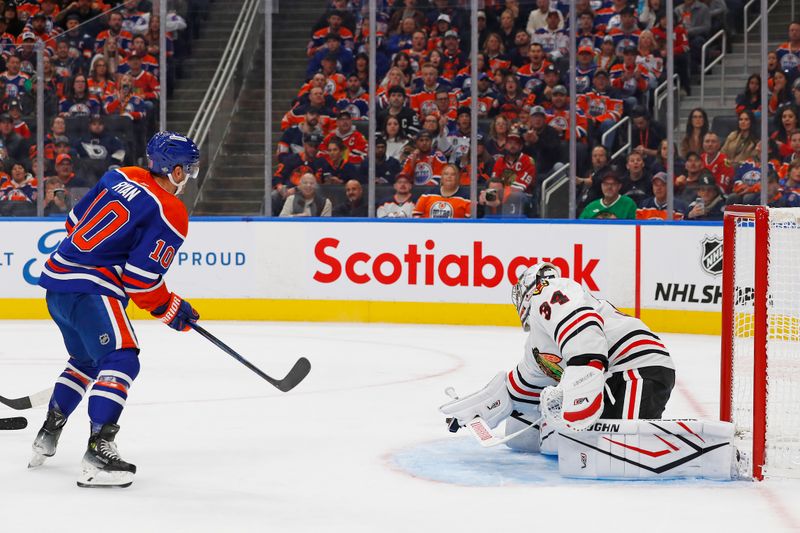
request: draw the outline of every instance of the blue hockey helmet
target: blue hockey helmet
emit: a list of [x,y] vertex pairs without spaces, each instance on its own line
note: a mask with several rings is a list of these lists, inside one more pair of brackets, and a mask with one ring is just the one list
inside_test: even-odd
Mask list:
[[[200,151],[192,140],[178,133],[167,131],[163,131],[155,133],[147,144],[146,150],[149,169],[157,174],[166,175],[172,184],[178,188],[176,195],[181,192],[188,179],[195,179],[199,173],[199,167]],[[180,183],[176,183],[171,173],[176,166],[181,166],[187,177]]]

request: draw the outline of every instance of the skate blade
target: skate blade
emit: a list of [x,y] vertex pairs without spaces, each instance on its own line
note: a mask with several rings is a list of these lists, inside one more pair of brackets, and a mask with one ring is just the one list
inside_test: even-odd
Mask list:
[[83,488],[126,488],[132,485],[134,474],[131,472],[124,472],[120,471],[110,472],[104,471],[94,467],[88,467],[84,466],[80,478],[77,482],[77,486]]
[[48,458],[53,456],[48,456],[35,452],[34,452],[28,464],[29,469],[37,468],[43,465]]

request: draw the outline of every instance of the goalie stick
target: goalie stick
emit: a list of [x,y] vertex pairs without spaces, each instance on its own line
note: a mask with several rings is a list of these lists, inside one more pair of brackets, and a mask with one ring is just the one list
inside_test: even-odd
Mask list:
[[283,392],[288,392],[297,385],[307,376],[310,371],[311,367],[309,360],[304,357],[299,358],[291,369],[283,379],[278,380],[266,374],[235,351],[196,323],[190,323],[189,325],[202,336],[265,380]]
[[28,423],[26,418],[22,417],[13,417],[9,418],[0,418],[0,430],[20,430],[26,428]]
[[24,410],[43,405],[48,402],[51,396],[53,389],[51,387],[28,396],[14,399],[11,399],[0,396],[0,403],[16,410]]

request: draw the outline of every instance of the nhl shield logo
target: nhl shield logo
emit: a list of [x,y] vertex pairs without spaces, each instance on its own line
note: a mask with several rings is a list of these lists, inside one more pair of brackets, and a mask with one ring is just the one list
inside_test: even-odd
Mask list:
[[106,345],[109,343],[110,339],[109,335],[106,333],[104,333],[99,336],[99,341],[101,345]]
[[716,236],[710,237],[706,236],[701,243],[702,250],[701,259],[701,266],[704,271],[713,276],[717,276],[722,273],[723,259],[723,243],[722,239]]

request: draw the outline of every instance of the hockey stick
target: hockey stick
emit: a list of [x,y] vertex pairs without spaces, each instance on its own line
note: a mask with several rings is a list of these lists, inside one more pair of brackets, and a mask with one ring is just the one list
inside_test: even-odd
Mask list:
[[283,392],[287,392],[296,386],[307,376],[310,371],[311,367],[309,360],[304,357],[299,358],[286,376],[282,379],[278,380],[266,374],[235,351],[196,323],[188,324],[196,331],[219,348],[251,370],[265,380]]
[[20,430],[26,428],[28,423],[26,418],[22,417],[14,417],[10,418],[0,418],[0,430]]
[[28,396],[14,399],[10,399],[0,396],[0,403],[1,403],[15,410],[24,410],[43,405],[48,402],[53,392],[53,387],[49,388]]

